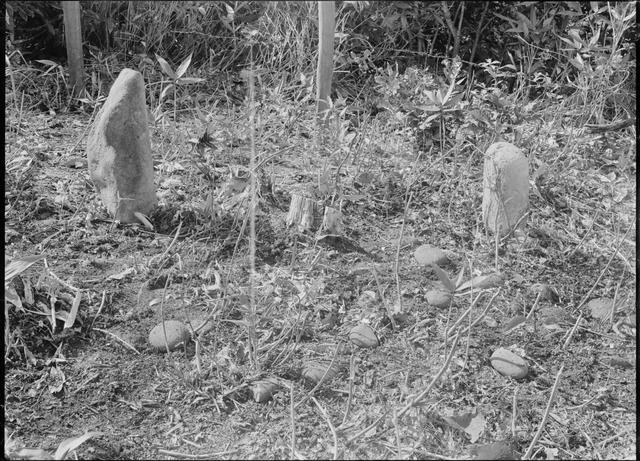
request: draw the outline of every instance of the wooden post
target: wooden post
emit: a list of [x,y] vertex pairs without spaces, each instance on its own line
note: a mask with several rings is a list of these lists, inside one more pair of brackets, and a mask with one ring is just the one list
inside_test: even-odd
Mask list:
[[62,1],[61,4],[63,10],[65,33],[65,40],[67,56],[67,60],[70,76],[70,84],[72,88],[72,97],[77,98],[82,96],[84,92],[84,81],[83,58],[80,1]]
[[335,23],[335,2],[333,1],[318,1],[319,29],[318,35],[319,39],[318,45],[317,88],[316,96],[317,100],[317,115],[321,118],[325,115],[324,113],[329,107],[328,101],[330,96],[333,67],[333,46]]

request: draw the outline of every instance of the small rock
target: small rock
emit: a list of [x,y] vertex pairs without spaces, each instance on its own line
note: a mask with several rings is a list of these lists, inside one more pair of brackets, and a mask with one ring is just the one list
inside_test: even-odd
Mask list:
[[272,399],[274,394],[280,389],[280,385],[275,381],[270,379],[266,379],[255,382],[252,388],[253,395],[256,402],[261,403],[266,402]]
[[416,249],[414,253],[414,256],[417,262],[421,265],[425,265],[436,264],[440,265],[446,263],[448,259],[444,252],[440,249],[429,245],[422,245]]
[[496,328],[498,325],[498,323],[493,317],[489,316],[485,316],[483,319],[483,323],[490,328]]
[[592,317],[597,319],[608,320],[612,312],[613,300],[609,298],[597,298],[591,300],[587,305],[590,311]]
[[375,332],[372,327],[364,323],[360,323],[351,329],[349,336],[350,341],[354,344],[360,347],[365,348],[371,348],[375,347],[379,345],[379,341],[377,336]]
[[[168,345],[169,350],[173,350],[181,344],[190,339],[190,333],[187,327],[181,321],[170,320],[164,322],[166,333],[166,345]],[[166,351],[164,334],[162,321],[152,329],[149,335],[149,342],[152,348],[158,352],[162,352]]]
[[336,376],[338,371],[336,366],[329,368],[328,364],[324,365],[320,363],[316,362],[312,362],[306,365],[302,373],[302,377],[314,384],[317,384],[325,375],[324,382],[328,382]]
[[69,168],[75,168],[77,169],[82,168],[86,168],[88,164],[86,159],[73,157],[68,159],[64,162],[64,165]]
[[445,307],[449,305],[451,299],[451,295],[450,293],[438,290],[431,290],[426,293],[426,298],[428,303],[433,306],[438,307]]
[[505,348],[498,348],[492,355],[490,361],[493,368],[503,375],[518,379],[524,378],[528,373],[528,366],[525,360]]
[[522,315],[518,315],[509,320],[503,328],[503,334],[505,334],[509,333],[518,328],[522,326],[524,326],[527,321],[526,317]]
[[500,441],[493,443],[482,445],[474,449],[475,455],[474,459],[481,460],[509,460],[518,459],[517,454],[509,444],[505,442]]
[[537,283],[533,285],[530,288],[536,295],[540,295],[540,299],[549,301],[553,303],[559,302],[559,296],[556,289],[544,283]]

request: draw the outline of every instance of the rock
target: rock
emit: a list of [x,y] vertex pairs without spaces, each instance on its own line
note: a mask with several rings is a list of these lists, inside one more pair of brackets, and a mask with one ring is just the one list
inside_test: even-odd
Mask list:
[[[173,350],[178,346],[190,339],[190,333],[187,327],[181,321],[170,320],[164,322],[166,333],[166,343],[171,351]],[[153,349],[159,352],[165,352],[166,350],[162,321],[152,329],[149,335],[149,343]]]
[[485,154],[482,210],[485,227],[493,233],[501,236],[507,234],[517,223],[527,210],[529,201],[528,195],[529,189],[529,169],[527,159],[519,148],[507,142],[499,142],[491,145]]
[[528,366],[524,359],[504,348],[498,348],[492,355],[490,361],[493,368],[503,375],[518,379],[524,378],[528,373]]
[[555,303],[559,302],[559,296],[557,290],[547,284],[543,283],[535,283],[530,287],[531,291],[540,297],[540,300],[546,300]]
[[153,180],[153,166],[148,123],[148,114],[145,99],[144,81],[140,73],[130,69],[123,69],[114,83],[104,105],[99,112],[87,139],[87,152],[89,173],[109,213],[116,219],[126,223],[138,222],[133,212],[150,213],[157,202]]
[[253,396],[255,401],[259,403],[263,403],[268,401],[272,399],[274,394],[280,389],[279,383],[274,380],[270,379],[266,379],[255,382],[252,388]]
[[445,263],[448,261],[447,257],[444,252],[440,249],[429,245],[422,245],[416,249],[414,253],[414,256],[417,262],[421,265],[425,265],[436,264],[440,265]]
[[426,298],[428,303],[436,307],[445,307],[449,305],[451,298],[451,294],[443,291],[437,290],[431,290],[426,293]]
[[611,318],[613,303],[613,299],[607,298],[596,298],[589,301],[587,305],[592,317],[603,320],[608,320]]
[[304,378],[313,384],[318,384],[324,375],[324,382],[328,382],[336,376],[338,372],[337,366],[335,365],[329,368],[329,364],[323,364],[316,362],[311,362],[306,365],[303,370],[302,374],[303,378]]
[[485,444],[477,447],[473,450],[475,454],[474,459],[483,460],[509,460],[518,459],[517,454],[509,443],[500,441],[495,443]]
[[371,348],[379,346],[379,341],[377,336],[373,328],[366,324],[360,323],[351,329],[349,336],[350,341],[354,344],[360,347],[365,348]]

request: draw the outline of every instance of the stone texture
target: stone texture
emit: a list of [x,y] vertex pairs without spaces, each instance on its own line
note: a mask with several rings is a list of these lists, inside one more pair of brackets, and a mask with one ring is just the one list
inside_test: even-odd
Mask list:
[[[169,351],[173,350],[178,346],[189,340],[190,336],[190,333],[187,327],[182,322],[174,320],[169,320],[164,322],[164,330],[162,322],[155,326],[151,331],[149,335],[149,343],[154,350],[161,352],[165,352],[168,345]],[[164,333],[166,330],[166,343]]]
[[[485,227],[493,233],[502,236],[508,233],[518,222],[527,210],[529,201],[528,195],[529,191],[529,169],[527,159],[519,148],[507,142],[499,142],[491,145],[486,152],[484,164],[483,199],[482,210]],[[524,225],[524,221],[519,224]]]
[[441,265],[447,262],[448,260],[445,254],[441,249],[424,244],[417,248],[414,253],[414,256],[417,262],[421,265],[425,265],[436,264]]
[[491,365],[502,375],[511,377],[515,379],[520,379],[526,377],[528,373],[528,366],[525,360],[512,352],[504,348],[498,348],[492,355],[490,359]]
[[130,69],[123,69],[114,83],[104,104],[99,112],[88,136],[87,151],[89,172],[105,206],[113,217],[122,222],[138,222],[133,212],[150,213],[157,202],[153,180],[153,165],[148,124],[148,114],[145,99],[144,81],[140,73]]
[[443,291],[437,290],[431,290],[426,293],[426,299],[429,305],[437,307],[444,307],[448,306],[451,300],[451,294]]

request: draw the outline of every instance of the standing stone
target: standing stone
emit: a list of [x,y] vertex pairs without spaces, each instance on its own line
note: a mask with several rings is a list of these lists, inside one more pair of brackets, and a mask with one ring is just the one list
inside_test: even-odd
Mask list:
[[108,211],[116,220],[129,223],[138,221],[133,212],[149,214],[157,202],[153,180],[153,166],[143,77],[139,72],[129,69],[123,69],[114,83],[104,105],[100,110],[88,137],[87,146],[88,164],[90,175]]
[[529,172],[527,159],[519,148],[507,142],[498,142],[491,145],[486,152],[484,164],[483,199],[482,210],[485,227],[493,233],[502,236],[508,233],[528,209]]

